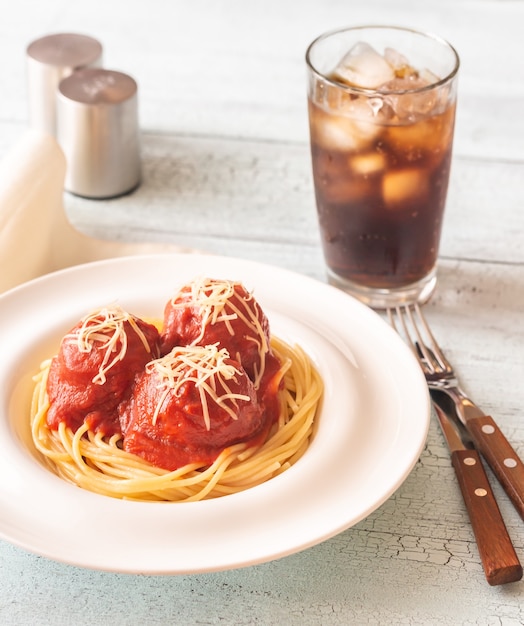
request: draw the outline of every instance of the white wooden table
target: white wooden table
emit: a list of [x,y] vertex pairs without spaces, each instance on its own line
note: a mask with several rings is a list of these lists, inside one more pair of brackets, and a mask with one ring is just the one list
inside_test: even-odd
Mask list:
[[[524,41],[524,0],[479,0],[367,0],[361,3],[332,0],[197,1],[169,0],[94,0],[79,2],[17,0],[0,23],[0,54],[3,68],[0,104],[0,157],[26,129],[25,47],[31,40],[52,32],[85,32],[103,41],[106,67],[130,73],[138,81],[143,145],[144,182],[134,194],[112,201],[90,201],[65,194],[68,217],[79,230],[97,237],[135,241],[167,242],[282,266],[324,280],[311,181],[305,99],[304,51],[318,33],[341,25],[375,23],[406,25],[438,33],[454,43],[462,59],[454,157],[440,261],[439,285],[428,307],[428,318],[472,395],[500,424],[520,454],[524,456]],[[482,624],[511,626],[524,623],[524,582],[491,589],[485,581],[473,535],[441,434],[433,420],[422,458],[399,490],[371,516],[334,538],[293,556],[250,568],[205,575],[165,577],[102,573],[56,563],[0,541],[0,623],[8,625],[273,624]],[[519,557],[524,563],[524,524],[496,483],[496,495]]]

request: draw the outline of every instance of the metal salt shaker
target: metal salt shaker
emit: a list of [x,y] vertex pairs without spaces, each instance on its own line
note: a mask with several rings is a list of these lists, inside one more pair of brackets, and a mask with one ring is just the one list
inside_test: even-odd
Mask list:
[[77,195],[97,199],[119,196],[134,190],[139,184],[141,176],[139,127],[138,120],[138,87],[134,79],[128,75],[117,71],[95,68],[87,68],[75,72],[61,81],[58,88],[57,107],[57,139],[66,156],[67,166],[65,189]]
[[103,48],[100,42],[90,36],[74,33],[57,33],[42,37],[29,44],[26,51],[27,63],[27,75],[29,110],[29,123],[32,128],[45,131],[54,136],[56,135],[56,97],[59,83],[64,78],[70,75],[76,70],[88,67],[102,67]]

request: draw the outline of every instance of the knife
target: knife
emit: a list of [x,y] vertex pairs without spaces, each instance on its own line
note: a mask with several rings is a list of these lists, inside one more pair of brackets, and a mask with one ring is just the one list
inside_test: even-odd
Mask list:
[[513,546],[477,450],[466,448],[455,426],[438,404],[433,402],[442,432],[449,448],[452,462],[473,529],[481,560],[487,582],[492,586],[515,582],[522,578],[523,570]]
[[464,394],[458,387],[431,383],[430,389],[433,400],[438,402],[438,396],[435,392],[442,392],[452,399],[458,417],[467,430],[476,448],[484,457],[520,515],[524,520],[524,464],[493,419],[487,415]]

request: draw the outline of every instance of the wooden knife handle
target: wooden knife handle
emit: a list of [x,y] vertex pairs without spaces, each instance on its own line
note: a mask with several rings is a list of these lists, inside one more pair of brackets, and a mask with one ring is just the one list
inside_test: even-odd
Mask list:
[[472,526],[486,578],[489,584],[494,586],[517,581],[522,578],[523,570],[513,546],[478,453],[474,450],[457,450],[452,453],[451,458],[468,512]]
[[476,446],[486,460],[522,518],[524,520],[524,464],[490,415],[468,419],[467,427]]

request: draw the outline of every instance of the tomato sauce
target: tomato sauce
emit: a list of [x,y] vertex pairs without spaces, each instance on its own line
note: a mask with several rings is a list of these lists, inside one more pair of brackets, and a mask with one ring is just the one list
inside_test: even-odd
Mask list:
[[258,400],[254,385],[237,362],[228,359],[227,364],[237,369],[233,377],[224,382],[218,375],[211,384],[219,397],[227,392],[242,395],[245,399],[228,400],[224,402],[234,411],[234,417],[209,395],[205,396],[209,420],[208,426],[203,416],[202,399],[197,383],[190,375],[178,389],[165,388],[156,371],[147,370],[140,376],[124,413],[122,421],[124,432],[124,449],[143,458],[152,464],[169,470],[173,470],[190,463],[210,465],[225,448],[241,442],[249,442],[267,433],[269,422],[275,418]]
[[[163,330],[133,316],[139,334],[128,320],[123,323],[123,331],[108,357],[106,336],[94,333],[88,346],[79,344],[78,335],[87,326],[84,318],[63,339],[58,355],[52,359],[47,384],[50,406],[47,417],[48,426],[56,430],[62,421],[75,432],[85,422],[91,431],[106,435],[121,434],[123,449],[163,469],[172,470],[194,462],[201,467],[211,464],[224,449],[241,442],[252,446],[262,444],[279,418],[281,407],[280,390],[283,386],[281,364],[270,348],[269,322],[260,306],[241,284],[210,280],[204,284],[204,300],[207,295],[205,289],[226,286],[230,295],[214,309],[193,299],[191,285],[183,287],[176,298],[165,305]],[[193,369],[176,360],[179,352],[196,357],[214,349],[223,358],[204,382],[198,378],[203,369],[198,361]],[[122,358],[114,358],[125,342]],[[187,376],[180,375],[187,366]],[[95,317],[93,323],[101,321]]]
[[[205,317],[208,311],[205,299],[194,302],[190,284],[182,288],[176,297],[165,305],[161,347],[163,355],[177,345],[189,345],[195,343],[199,345],[219,344],[227,347],[231,357],[240,362],[253,381],[263,368],[261,353],[265,353],[269,346],[269,325],[267,317],[251,294],[240,283],[232,283],[233,291],[216,320]],[[203,287],[204,294],[212,291],[214,285],[223,283],[225,281],[209,281],[209,287]]]
[[[123,324],[127,345],[125,355],[108,370],[103,385],[92,381],[100,374],[105,352],[102,339],[94,339],[90,351],[81,351],[76,337],[84,322],[79,322],[63,340],[58,354],[52,359],[47,382],[47,388],[50,404],[47,416],[47,423],[50,428],[56,430],[62,421],[75,432],[86,421],[90,430],[109,436],[121,432],[117,406],[132,392],[135,377],[142,372],[145,364],[158,355],[159,349],[159,332],[154,326],[135,318],[136,323],[146,339],[151,350],[147,350],[141,339],[128,321]],[[115,353],[121,347],[122,337],[115,346]]]

